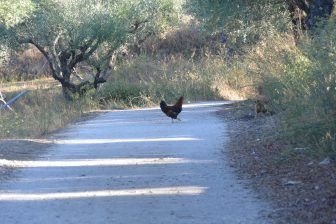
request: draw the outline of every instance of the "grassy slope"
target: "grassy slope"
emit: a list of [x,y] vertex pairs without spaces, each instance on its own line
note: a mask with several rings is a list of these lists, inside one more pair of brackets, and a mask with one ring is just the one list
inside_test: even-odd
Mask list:
[[[12,108],[13,108],[15,112],[3,111],[0,117],[0,139],[7,138],[20,138],[35,137],[43,135],[63,127],[67,124],[81,116],[83,112],[91,108],[92,105],[84,101],[68,103],[64,100],[59,88],[53,88],[49,89],[42,89],[32,90],[26,95],[13,104]],[[8,99],[15,95],[18,92],[7,92],[6,95]]]

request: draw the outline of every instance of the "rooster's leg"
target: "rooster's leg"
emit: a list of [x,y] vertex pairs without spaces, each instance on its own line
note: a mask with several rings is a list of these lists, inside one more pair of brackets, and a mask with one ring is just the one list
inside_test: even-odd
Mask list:
[[177,118],[175,118],[179,121],[181,121],[181,119]]
[[174,123],[174,119],[172,117],[172,123]]

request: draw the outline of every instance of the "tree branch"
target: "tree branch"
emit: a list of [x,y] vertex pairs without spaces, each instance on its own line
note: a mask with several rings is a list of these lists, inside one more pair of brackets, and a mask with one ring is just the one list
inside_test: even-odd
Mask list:
[[[76,65],[77,64],[87,59],[96,51],[100,44],[100,40],[98,39],[97,38],[96,43],[95,42],[94,44],[95,40],[91,40],[86,44],[80,48],[80,50],[81,52],[73,57],[71,61],[69,63],[69,68],[72,70]],[[86,50],[91,49],[88,51]]]
[[61,65],[60,61],[58,57],[58,55],[56,49],[56,45],[57,45],[59,40],[61,36],[61,33],[59,33],[55,39],[53,44],[52,51],[54,57],[59,65],[58,64],[59,68]]
[[29,43],[35,46],[44,56],[48,62],[49,64],[50,70],[51,68],[53,78],[61,82],[61,83],[65,80],[57,74],[59,73],[57,72],[52,59],[47,51],[43,47],[33,40],[31,39],[29,39],[27,43]]
[[95,76],[93,85],[96,90],[98,88],[98,84],[104,83],[108,80],[104,79],[106,78],[100,77],[101,73],[101,69],[98,65],[97,68],[96,66],[97,72]]
[[138,29],[139,29],[141,25],[146,23],[149,22],[149,19],[144,19],[146,20],[140,21],[136,20],[133,25],[132,27],[133,28],[128,31],[128,32],[132,34],[135,34]]

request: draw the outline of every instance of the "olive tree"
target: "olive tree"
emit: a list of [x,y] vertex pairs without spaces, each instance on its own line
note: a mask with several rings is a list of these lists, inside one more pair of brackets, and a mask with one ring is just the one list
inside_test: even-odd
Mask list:
[[262,0],[255,1],[237,0],[232,1],[228,0],[186,0],[186,7],[189,13],[190,13],[200,20],[207,30],[218,32],[222,32],[222,34],[229,37],[228,40],[231,47],[236,46],[240,46],[240,44],[251,44],[272,33],[276,30],[281,30],[288,29],[289,14],[284,1]]
[[9,53],[8,40],[4,37],[6,36],[4,30],[5,27],[11,27],[16,25],[21,22],[22,22],[31,15],[34,10],[34,8],[33,3],[29,0],[16,1],[2,0],[0,6],[0,66],[2,65],[5,60],[9,57]]
[[[0,9],[0,35],[7,40],[12,47],[18,46],[33,45],[43,54],[49,65],[52,77],[61,83],[64,96],[68,99],[72,99],[73,94],[83,95],[87,89],[97,88],[100,83],[106,82],[106,77],[102,74],[108,70],[110,58],[117,49],[126,44],[159,32],[174,19],[174,3],[169,0],[130,0],[126,1],[122,0],[23,0],[28,3],[21,12],[3,13]],[[92,67],[94,72],[92,79],[78,81],[72,78],[77,67],[84,63]],[[4,0],[19,5],[22,1]],[[22,13],[21,17],[14,14],[16,13]]]
[[296,34],[300,30],[306,30],[306,29],[310,30],[314,28],[322,19],[328,19],[332,14],[335,7],[335,0],[285,0],[288,6],[288,10],[290,11]]
[[7,0],[2,0],[0,6],[0,24],[6,26],[13,26],[19,23],[24,21],[26,19],[31,16],[34,10],[34,5],[32,1],[30,0],[13,1]]
[[252,26],[259,34],[266,30],[262,25],[267,23],[278,29],[283,29],[286,24],[291,21],[293,30],[296,37],[298,37],[300,30],[312,30],[322,19],[329,19],[333,14],[336,14],[335,4],[336,0],[258,0],[254,1],[238,0],[231,1],[229,0],[186,0],[186,5],[191,13],[202,20],[210,27],[223,28],[227,27],[238,30],[242,33],[247,30],[251,30]]

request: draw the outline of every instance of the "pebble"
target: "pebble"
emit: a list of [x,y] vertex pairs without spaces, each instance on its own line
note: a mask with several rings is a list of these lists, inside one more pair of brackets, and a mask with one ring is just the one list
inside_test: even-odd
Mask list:
[[320,162],[319,165],[329,165],[331,163],[330,158],[326,158]]
[[303,183],[300,181],[287,181],[285,184],[286,186],[297,185]]

